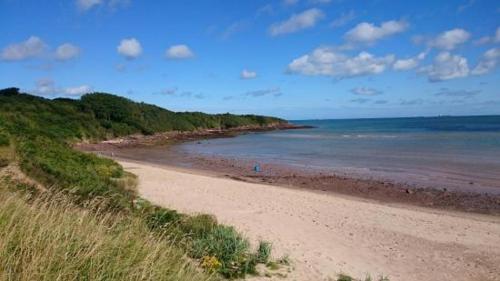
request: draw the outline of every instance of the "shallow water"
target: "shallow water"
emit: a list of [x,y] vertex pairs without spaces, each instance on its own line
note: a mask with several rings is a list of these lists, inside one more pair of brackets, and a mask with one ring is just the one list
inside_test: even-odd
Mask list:
[[179,148],[185,152],[223,157],[251,159],[257,162],[270,162],[296,166],[312,169],[331,170],[335,172],[369,178],[389,180],[421,186],[434,187],[500,194],[500,116],[483,116],[477,117],[394,118],[380,119],[320,120],[292,121],[296,124],[311,125],[317,128],[311,129],[277,131],[242,135],[234,138],[212,139],[204,141],[187,142]]

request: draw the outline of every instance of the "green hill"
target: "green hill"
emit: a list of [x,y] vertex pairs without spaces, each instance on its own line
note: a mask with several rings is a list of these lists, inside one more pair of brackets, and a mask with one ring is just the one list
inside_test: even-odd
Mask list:
[[49,99],[22,93],[16,88],[0,89],[0,144],[13,142],[22,170],[27,174],[45,185],[68,190],[83,200],[97,196],[111,196],[120,197],[114,202],[123,206],[129,196],[123,192],[116,178],[121,178],[124,174],[120,166],[113,161],[73,150],[71,144],[83,140],[98,140],[137,133],[148,134],[169,131],[191,131],[201,129],[226,129],[244,126],[262,126],[286,122],[278,118],[250,115],[218,114],[214,115],[197,112],[174,112],[149,104],[137,103],[125,98],[110,94],[96,93],[84,95],[80,100],[64,99]]

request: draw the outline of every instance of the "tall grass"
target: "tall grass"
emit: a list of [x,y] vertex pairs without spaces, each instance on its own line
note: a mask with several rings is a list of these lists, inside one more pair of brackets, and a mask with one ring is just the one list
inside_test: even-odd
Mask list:
[[203,280],[215,280],[218,276],[210,276],[194,267],[185,256],[183,250],[179,249],[174,241],[167,240],[150,231],[142,219],[138,217],[91,211],[82,208],[67,200],[66,196],[57,195],[49,197],[43,195],[39,196],[28,204],[22,196],[8,192],[4,189],[0,189],[0,280]]

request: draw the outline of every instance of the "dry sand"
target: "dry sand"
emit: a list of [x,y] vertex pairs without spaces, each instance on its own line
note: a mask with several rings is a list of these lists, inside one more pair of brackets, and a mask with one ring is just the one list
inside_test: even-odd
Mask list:
[[139,176],[139,192],[141,196],[157,204],[187,213],[207,213],[215,215],[220,222],[234,226],[254,242],[260,239],[272,241],[275,258],[288,253],[294,265],[294,269],[285,280],[327,280],[342,272],[360,278],[369,273],[373,276],[381,274],[388,275],[391,281],[454,280],[500,280],[500,218],[473,214],[456,213],[412,207],[392,205],[332,194],[237,181],[174,168],[156,166],[149,164],[119,161],[127,170]]

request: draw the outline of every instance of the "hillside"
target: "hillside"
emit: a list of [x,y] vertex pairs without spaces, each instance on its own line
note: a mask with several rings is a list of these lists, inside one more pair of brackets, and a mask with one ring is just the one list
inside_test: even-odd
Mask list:
[[[151,134],[169,131],[191,131],[205,129],[229,129],[247,126],[257,127],[287,123],[281,119],[263,116],[222,114],[213,115],[196,112],[177,113],[152,105],[134,102],[126,98],[104,93],[85,94],[80,100],[62,99],[48,99],[19,92],[16,88],[0,90],[0,193],[23,195],[1,195],[0,199],[10,201],[10,206],[0,210],[0,226],[5,221],[14,221],[11,211],[16,209],[13,204],[25,209],[21,204],[22,198],[36,210],[40,209],[40,213],[47,213],[46,204],[53,204],[54,198],[45,194],[57,194],[55,202],[70,204],[74,216],[79,216],[77,208],[82,207],[96,213],[96,216],[115,216],[127,218],[122,226],[113,224],[108,227],[117,229],[107,233],[105,240],[130,235],[124,231],[131,220],[140,233],[149,228],[153,236],[133,234],[137,244],[145,243],[154,248],[160,247],[157,243],[175,244],[176,249],[197,261],[210,273],[216,271],[227,277],[242,277],[249,273],[254,273],[257,263],[266,263],[270,250],[269,243],[262,243],[257,253],[253,253],[247,240],[231,227],[218,224],[214,218],[204,215],[193,217],[180,214],[175,211],[154,206],[137,197],[135,189],[135,176],[125,172],[121,166],[112,160],[75,150],[72,145],[83,140],[95,141],[132,134]],[[52,244],[55,252],[45,255],[40,252],[47,240],[39,241],[38,248],[22,248],[36,242],[31,235],[22,236],[23,242],[14,237],[0,237],[11,244],[0,247],[0,254],[9,258],[0,260],[0,267],[14,270],[6,276],[11,279],[31,280],[37,273],[25,271],[22,263],[11,264],[16,260],[29,262],[36,255],[39,259],[31,261],[50,271],[51,262],[64,247],[82,247],[86,249],[86,244],[100,242],[87,240],[78,235],[76,244],[61,245],[61,249]],[[63,270],[70,270],[67,276],[89,275],[87,266],[103,261],[99,253],[93,253],[80,263],[76,260]],[[40,221],[22,217],[30,214],[24,211],[16,215],[20,220],[16,227],[39,229]],[[45,229],[47,235],[56,237],[65,233],[77,233],[78,225],[68,225],[67,230],[63,227]],[[59,217],[64,220],[65,206],[49,208],[53,218]],[[169,270],[185,272],[177,261],[173,264],[154,264]],[[191,280],[192,271],[177,276],[179,280]],[[149,256],[144,256],[144,260],[136,260],[137,264],[147,264]],[[94,220],[91,227],[98,228],[101,222]],[[0,235],[8,236],[10,230],[0,230]],[[116,267],[120,274],[127,274],[123,267]],[[160,279],[177,280],[170,275]],[[110,256],[117,249],[108,248]],[[159,258],[169,261],[170,257],[166,255]],[[141,241],[140,236],[145,236],[149,241]],[[52,272],[54,277],[65,272]],[[32,199],[43,198],[35,204]],[[130,255],[136,254],[132,248]],[[34,274],[27,277],[22,274]],[[111,223],[108,218],[106,224]]]
[[110,193],[124,195],[123,191],[117,190],[118,183],[109,179],[123,177],[122,168],[111,160],[103,159],[71,149],[70,144],[83,140],[98,140],[137,133],[148,134],[169,131],[191,131],[201,129],[228,129],[243,126],[263,126],[287,121],[276,118],[262,116],[222,114],[213,115],[196,112],[177,113],[156,106],[143,103],[137,103],[125,98],[109,94],[100,93],[86,94],[80,100],[64,99],[56,99],[52,100],[19,92],[18,88],[0,89],[0,143],[13,143],[23,171],[27,174],[45,185],[58,187],[62,189],[71,188],[73,194],[86,198]]

